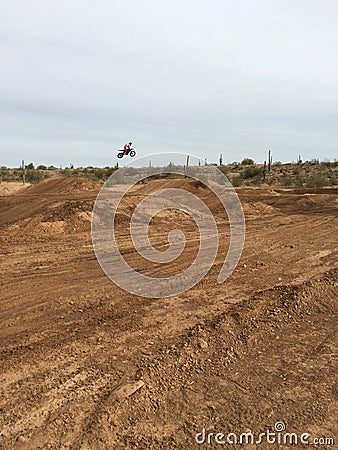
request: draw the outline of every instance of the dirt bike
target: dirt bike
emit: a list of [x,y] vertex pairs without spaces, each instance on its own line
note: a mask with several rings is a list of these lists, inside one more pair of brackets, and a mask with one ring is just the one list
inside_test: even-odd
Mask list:
[[123,156],[127,156],[134,157],[136,154],[136,152],[132,147],[127,154],[123,151],[125,150],[118,150],[117,157],[119,158],[123,158]]

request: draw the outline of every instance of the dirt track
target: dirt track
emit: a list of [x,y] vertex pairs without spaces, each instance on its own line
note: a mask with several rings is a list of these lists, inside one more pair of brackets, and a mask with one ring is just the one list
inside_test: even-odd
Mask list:
[[[79,179],[58,179],[46,181],[14,194],[1,197],[1,344],[0,449],[189,449],[204,447],[195,443],[195,435],[203,429],[215,433],[263,432],[283,420],[288,432],[310,433],[312,437],[333,437],[338,446],[337,315],[338,283],[337,257],[338,249],[337,189],[285,190],[238,188],[245,214],[247,230],[245,247],[240,263],[225,284],[217,284],[216,279],[223,261],[221,251],[209,274],[190,291],[170,299],[152,300],[136,297],[117,288],[102,272],[92,249],[90,231],[91,210],[99,188],[95,183]],[[155,186],[179,185],[179,180],[157,181],[133,191],[128,198],[127,211]],[[151,240],[156,245],[166,244],[160,217],[154,224]],[[118,387],[141,379],[145,384],[130,396]],[[274,446],[265,444],[249,444],[243,448],[304,448],[308,446]],[[189,188],[208,200],[208,193],[192,184]],[[121,220],[121,241],[126,245],[124,224]],[[224,220],[215,205],[218,225]],[[188,259],[195,251],[192,246],[184,255]],[[223,448],[213,442],[207,448]],[[155,274],[157,269],[149,267],[149,272]],[[321,444],[322,449],[335,447]],[[229,443],[222,447],[233,448]]]

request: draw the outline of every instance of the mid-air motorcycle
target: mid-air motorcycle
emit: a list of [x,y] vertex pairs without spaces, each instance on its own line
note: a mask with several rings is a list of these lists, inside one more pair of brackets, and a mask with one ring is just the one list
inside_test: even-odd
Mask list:
[[118,150],[117,157],[120,159],[124,157],[124,156],[128,156],[133,157],[136,155],[136,151],[132,148],[127,152],[126,152],[122,149],[123,150]]

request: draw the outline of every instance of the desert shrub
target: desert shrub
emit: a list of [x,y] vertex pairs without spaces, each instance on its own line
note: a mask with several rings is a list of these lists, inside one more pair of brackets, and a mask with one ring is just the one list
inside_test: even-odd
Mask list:
[[71,167],[71,176],[74,177],[79,177],[80,175],[80,169],[78,168],[74,169],[74,168],[72,169]]
[[260,175],[258,175],[254,177],[251,180],[251,184],[255,186],[257,186],[261,184],[262,182],[262,176]]
[[288,187],[292,186],[293,182],[291,177],[286,175],[284,176],[283,177],[281,181],[283,186]]
[[0,180],[5,181],[6,181],[9,175],[10,175],[10,171],[7,167],[3,166],[0,169]]
[[246,168],[241,172],[241,175],[240,175],[242,179],[247,179],[257,177],[261,177],[264,169],[256,166],[251,166]]
[[311,175],[306,181],[306,187],[310,187],[308,188],[315,187],[322,187],[328,185],[328,181],[324,174],[322,173],[318,173]]
[[320,162],[318,158],[313,158],[310,160],[305,161],[306,164],[315,165],[319,165]]
[[106,175],[105,175],[107,179],[117,170],[114,168],[109,167],[107,168],[106,169]]
[[294,186],[298,188],[302,187],[306,184],[305,183],[304,177],[300,176],[298,176],[294,178]]
[[105,169],[101,168],[98,168],[93,170],[93,176],[96,178],[100,180],[102,180],[106,178],[106,173]]
[[47,170],[47,167],[44,165],[38,165],[37,168],[37,170]]
[[47,176],[42,172],[38,170],[32,169],[30,170],[26,170],[25,179],[27,182],[32,183],[37,183],[41,182],[44,178],[47,178]]
[[254,165],[255,163],[253,159],[249,158],[244,158],[241,163],[243,165]]
[[71,176],[71,172],[69,168],[66,168],[60,171],[61,175],[65,177],[69,177]]
[[240,167],[240,163],[236,161],[232,163],[231,162],[232,169],[231,167],[231,171],[236,172]]

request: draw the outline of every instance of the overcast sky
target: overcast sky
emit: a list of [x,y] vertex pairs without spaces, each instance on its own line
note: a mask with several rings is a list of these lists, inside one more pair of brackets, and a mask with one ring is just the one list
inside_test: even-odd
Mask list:
[[59,165],[111,165],[116,162],[115,151],[132,139],[139,156],[160,152],[185,152],[214,162],[222,152],[225,161],[237,161],[248,155],[261,163],[270,147],[275,160],[287,161],[296,160],[299,154],[305,159],[338,157],[338,0],[172,0],[60,0],[51,2],[47,0],[1,0],[0,21],[1,56],[0,89],[0,165],[18,166],[22,158],[29,162]]

